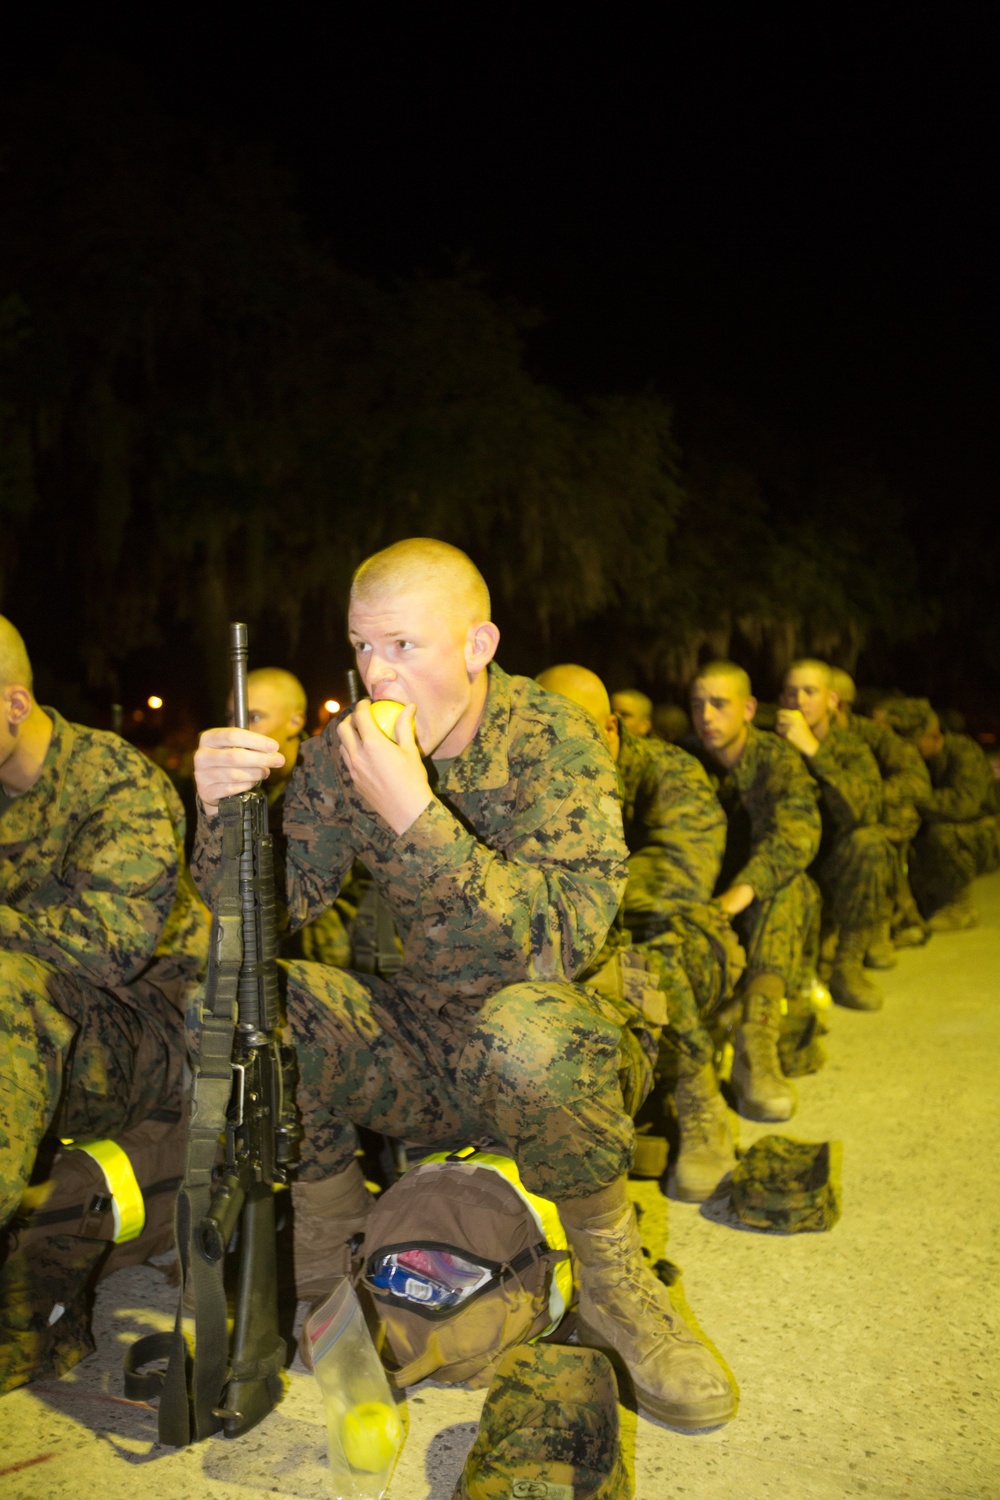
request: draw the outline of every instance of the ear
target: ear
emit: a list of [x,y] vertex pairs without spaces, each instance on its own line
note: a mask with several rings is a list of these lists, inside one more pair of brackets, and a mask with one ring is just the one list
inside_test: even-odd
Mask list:
[[758,705],[758,701],[755,697],[751,695],[746,700],[744,712],[744,722],[749,723],[755,718]]
[[475,677],[485,670],[489,663],[494,657],[499,643],[500,635],[498,628],[491,622],[482,622],[469,629],[466,640],[465,653],[466,666],[470,677]]
[[835,689],[831,688],[828,691],[832,714],[836,714],[839,710],[841,706],[841,696]]
[[4,710],[8,724],[15,725],[25,721],[32,711],[33,703],[32,694],[25,687],[13,685],[5,689],[3,694]]

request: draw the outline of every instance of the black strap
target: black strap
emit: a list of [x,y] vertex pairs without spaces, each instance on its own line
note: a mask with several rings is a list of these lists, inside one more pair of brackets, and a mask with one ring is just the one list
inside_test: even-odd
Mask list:
[[170,1356],[173,1336],[168,1332],[157,1332],[143,1337],[135,1341],[126,1352],[123,1363],[124,1373],[124,1391],[127,1399],[135,1401],[151,1401],[161,1395],[165,1377],[165,1370],[144,1370],[142,1366],[167,1360]]
[[[232,1085],[232,1056],[239,980],[243,956],[239,864],[243,843],[243,809],[240,797],[219,804],[223,827],[223,857],[220,894],[213,917],[205,1007],[202,1013],[199,1053],[194,1075],[184,1183],[178,1193],[175,1215],[175,1234],[181,1270],[181,1283],[174,1329],[169,1337],[169,1362],[162,1384],[158,1423],[159,1441],[174,1447],[183,1447],[220,1429],[221,1421],[217,1415],[228,1376],[229,1338],[222,1260],[210,1264],[194,1247],[194,1230],[209,1209],[218,1140],[224,1129]],[[195,1354],[191,1359],[182,1327],[184,1290],[191,1288],[195,1311]]]

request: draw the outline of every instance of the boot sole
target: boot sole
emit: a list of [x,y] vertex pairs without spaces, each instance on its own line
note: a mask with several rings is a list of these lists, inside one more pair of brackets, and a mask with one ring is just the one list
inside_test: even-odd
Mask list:
[[797,1101],[793,1103],[787,1112],[769,1109],[765,1106],[755,1106],[750,1104],[737,1096],[738,1111],[741,1117],[764,1123],[782,1123],[791,1119],[796,1112]]
[[737,1409],[736,1393],[730,1387],[726,1394],[697,1405],[672,1403],[655,1396],[638,1385],[619,1352],[602,1340],[599,1334],[578,1318],[577,1326],[580,1342],[602,1351],[610,1360],[621,1380],[623,1376],[628,1387],[633,1391],[639,1411],[672,1427],[685,1431],[695,1431],[724,1425],[735,1417]]
[[733,1170],[732,1166],[726,1170],[715,1184],[706,1190],[702,1191],[686,1190],[679,1184],[675,1173],[671,1173],[667,1180],[668,1196],[677,1201],[689,1203],[704,1203],[727,1188]]

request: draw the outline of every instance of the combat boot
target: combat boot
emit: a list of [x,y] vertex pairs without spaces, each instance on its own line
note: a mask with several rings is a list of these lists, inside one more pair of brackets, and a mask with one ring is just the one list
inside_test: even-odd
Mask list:
[[578,1334],[581,1343],[601,1349],[627,1368],[640,1410],[681,1430],[711,1427],[729,1421],[736,1413],[736,1393],[726,1373],[673,1307],[667,1290],[644,1261],[636,1216],[626,1192],[625,1177],[586,1199],[564,1200],[557,1205],[579,1273]]
[[865,954],[864,963],[866,967],[883,970],[890,969],[896,966],[898,961],[890,931],[890,922],[886,919],[875,928],[874,934]]
[[295,1181],[291,1187],[293,1214],[293,1246],[296,1291],[299,1299],[313,1301],[327,1296],[338,1278],[351,1270],[351,1241],[358,1235],[363,1235],[370,1210],[375,1200],[367,1187],[359,1164],[355,1161],[342,1173],[317,1181]]
[[882,1008],[884,1001],[882,993],[868,977],[864,968],[864,957],[872,938],[872,928],[842,929],[830,983],[830,989],[836,1003],[847,1008],[866,1011],[874,1011]]
[[744,1008],[744,1022],[735,1032],[731,1084],[737,1096],[739,1112],[747,1118],[762,1121],[783,1121],[791,1118],[798,1103],[794,1089],[782,1072],[778,1051],[778,1041],[780,1033],[781,999],[756,992],[748,995]]
[[735,1149],[725,1102],[720,1093],[713,1064],[709,1061],[696,1073],[680,1076],[676,1087],[675,1100],[680,1136],[680,1150],[675,1164],[673,1182],[674,1195],[683,1202],[704,1202],[736,1165]]
[[927,926],[931,932],[946,932],[972,929],[978,925],[978,915],[973,905],[971,894],[971,886],[967,886],[955,900],[940,908],[928,919]]

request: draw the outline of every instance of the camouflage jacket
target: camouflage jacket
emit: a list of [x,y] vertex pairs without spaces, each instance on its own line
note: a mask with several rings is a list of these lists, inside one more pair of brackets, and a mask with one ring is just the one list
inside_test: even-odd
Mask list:
[[824,841],[841,837],[855,830],[878,822],[882,809],[882,782],[878,765],[872,752],[864,742],[850,731],[832,725],[815,756],[801,758],[819,787]]
[[[355,859],[367,868],[393,914],[404,946],[404,967],[395,982],[436,1010],[451,999],[475,1008],[502,986],[528,980],[572,980],[599,951],[625,889],[625,847],[614,764],[592,721],[582,710],[522,677],[510,677],[493,664],[482,722],[470,745],[444,767],[431,802],[403,835],[398,835],[362,800],[340,758],[334,722],[305,744],[284,798],[285,892],[291,929],[299,927],[333,902]],[[222,849],[219,823],[200,816],[193,863],[198,884],[208,897],[215,884]]]
[[996,785],[989,762],[981,748],[973,739],[963,734],[945,733],[942,751],[928,764],[930,786],[916,804],[926,822],[969,822],[997,813],[998,807]]
[[767,900],[792,877],[805,871],[817,853],[822,830],[815,783],[804,767],[802,757],[775,734],[761,731],[751,724],[746,745],[738,762],[727,771],[704,752],[699,756],[715,785],[729,824],[723,872],[719,884],[720,890],[741,882],[751,885],[758,900]]
[[629,852],[628,879],[624,903],[625,926],[638,917],[645,923],[668,903],[675,900],[707,902],[711,898],[720,869],[725,846],[726,820],[705,770],[694,757],[677,746],[634,735],[620,724],[621,744],[617,765],[622,804],[625,837]]
[[0,947],[34,955],[75,979],[108,988],[119,988],[145,977],[157,983],[194,977],[208,957],[207,914],[199,901],[184,862],[184,813],[170,779],[139,751],[115,735],[69,723],[51,708],[45,710],[53,722],[53,733],[39,780],[27,793],[11,798],[0,792]]
[[886,724],[851,713],[848,729],[865,743],[873,753],[883,781],[884,804],[887,809],[905,803],[915,804],[929,792],[930,783],[927,767],[915,746],[904,739]]

